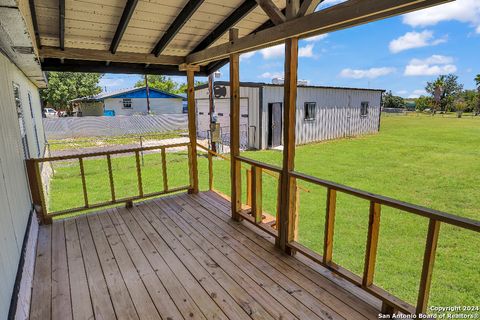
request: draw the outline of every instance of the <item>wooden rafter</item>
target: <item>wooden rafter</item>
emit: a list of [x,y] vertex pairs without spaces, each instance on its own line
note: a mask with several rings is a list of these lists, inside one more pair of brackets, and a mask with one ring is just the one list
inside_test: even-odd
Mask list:
[[254,9],[257,5],[256,0],[246,0],[236,9],[221,23],[208,35],[198,44],[192,52],[197,52],[204,49],[208,47],[217,40],[231,28],[236,24]]
[[117,50],[124,33],[128,25],[131,18],[138,3],[138,0],[127,0],[127,2],[116,30],[115,34],[112,40],[110,47],[110,52],[114,54],[115,54]]
[[255,0],[258,4],[267,15],[274,23],[276,25],[283,23],[287,20],[285,16],[272,0]]
[[159,56],[162,52],[174,38],[184,25],[191,17],[205,0],[189,0],[178,16],[175,19],[168,29],[156,45],[152,52],[155,56]]
[[216,60],[226,57],[232,53],[239,53],[258,49],[274,45],[282,42],[286,39],[293,37],[309,37],[346,28],[425,8],[452,1],[450,0],[384,0],[380,1],[374,0],[351,0],[311,14],[306,16],[288,21],[282,24],[230,42],[213,47],[188,55],[186,59],[186,63],[199,63]]
[[65,50],[65,0],[59,0],[59,46],[61,50]]
[[301,17],[314,12],[316,8],[323,0],[304,0],[300,6],[298,13],[298,17]]
[[29,6],[31,14],[32,19],[32,23],[34,31],[37,48],[41,48],[41,44],[39,30],[37,18],[35,5],[34,0],[29,0]]

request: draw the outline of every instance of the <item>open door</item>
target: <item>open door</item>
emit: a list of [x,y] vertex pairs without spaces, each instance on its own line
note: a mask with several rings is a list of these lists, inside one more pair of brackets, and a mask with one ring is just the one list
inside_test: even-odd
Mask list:
[[277,102],[275,103],[269,103],[268,106],[268,147],[273,148],[281,145],[282,127],[282,103]]

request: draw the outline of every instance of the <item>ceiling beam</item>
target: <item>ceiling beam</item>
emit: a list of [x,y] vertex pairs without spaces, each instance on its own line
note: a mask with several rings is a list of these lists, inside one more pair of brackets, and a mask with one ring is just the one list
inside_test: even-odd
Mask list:
[[207,48],[217,40],[236,24],[258,6],[256,0],[246,0],[236,9],[206,37],[192,50],[192,53],[200,51]]
[[302,4],[300,6],[298,13],[298,17],[301,17],[314,12],[316,8],[323,0],[304,0]]
[[124,52],[118,52],[114,54],[106,50],[102,50],[70,48],[66,48],[62,51],[61,49],[53,47],[44,46],[39,51],[39,57],[44,58],[71,59],[78,60],[101,61],[132,63],[154,64],[169,65],[178,65],[184,63],[184,58],[179,56],[168,56],[162,55],[157,57],[152,54],[148,54]]
[[[134,63],[112,62],[107,66],[103,61],[90,61],[70,59],[66,59],[61,62],[60,59],[52,58],[45,58],[41,64],[42,70],[45,71],[72,72],[104,73],[138,74],[153,74],[170,75],[185,76],[187,72],[179,70],[178,66],[174,65],[166,65],[152,64],[146,67],[144,63]],[[195,74],[198,76],[207,76],[206,69],[205,67],[200,67],[200,71]]]
[[38,48],[42,47],[41,46],[40,36],[39,31],[38,22],[37,18],[35,5],[34,0],[29,0],[29,6],[31,14],[32,19],[32,23],[34,31],[35,39],[37,47]]
[[131,18],[138,3],[138,0],[127,0],[127,2],[116,30],[115,34],[112,40],[110,47],[110,53],[115,54],[117,50],[121,40],[128,25]]
[[65,0],[59,0],[59,46],[63,51],[65,47]]
[[174,38],[184,25],[191,17],[205,0],[189,0],[178,16],[175,19],[168,29],[156,45],[152,52],[155,56],[159,56],[162,52]]
[[350,27],[421,9],[452,1],[450,0],[351,0],[311,14],[306,16],[294,19],[281,24],[244,37],[237,40],[226,43],[191,54],[186,57],[186,63],[195,64],[218,60],[224,58],[233,53],[240,53],[260,49],[281,43],[286,39],[293,37],[309,37]]
[[255,0],[258,4],[271,20],[275,25],[277,25],[285,22],[286,21],[286,17],[285,16],[272,0]]

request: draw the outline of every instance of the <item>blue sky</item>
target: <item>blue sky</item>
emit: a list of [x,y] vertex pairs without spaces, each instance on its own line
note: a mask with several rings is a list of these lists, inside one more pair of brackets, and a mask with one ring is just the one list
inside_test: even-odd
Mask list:
[[[299,79],[308,80],[310,84],[317,85],[375,88],[390,90],[395,94],[405,97],[417,97],[424,93],[425,84],[440,74],[455,73],[467,89],[473,89],[475,85],[473,79],[480,71],[480,0],[458,0],[454,2],[404,15],[300,41],[299,50]],[[240,66],[240,81],[270,82],[273,77],[283,76],[284,50],[282,46],[277,46],[242,55]],[[108,91],[131,87],[141,76],[135,75],[106,74],[101,81],[102,87]],[[228,80],[228,64],[220,70],[222,76],[217,80]],[[319,9],[341,2],[341,0],[325,0]],[[172,77],[179,82],[185,82],[185,77]]]

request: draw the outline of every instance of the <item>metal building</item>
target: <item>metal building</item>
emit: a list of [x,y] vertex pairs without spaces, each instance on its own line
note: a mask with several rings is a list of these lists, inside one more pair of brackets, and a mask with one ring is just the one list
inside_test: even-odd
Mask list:
[[[380,124],[380,107],[383,90],[377,89],[351,88],[303,85],[298,87],[296,113],[296,144],[304,144],[319,141],[356,136],[378,132]],[[248,148],[257,149],[273,148],[282,145],[282,110],[284,89],[282,84],[270,84],[264,83],[242,82],[240,86],[240,128],[244,136],[248,137]],[[228,82],[218,81],[214,83],[214,102],[216,115],[222,129],[230,127],[230,90]],[[196,104],[198,119],[198,131],[205,132],[209,130],[210,119],[209,114],[208,85],[196,86]]]

